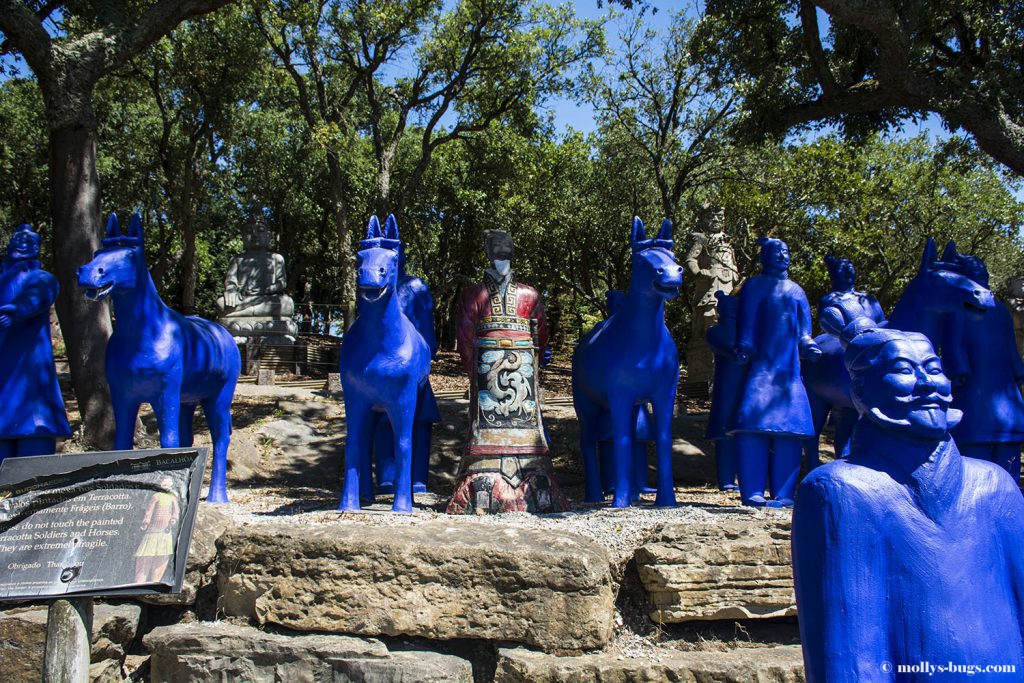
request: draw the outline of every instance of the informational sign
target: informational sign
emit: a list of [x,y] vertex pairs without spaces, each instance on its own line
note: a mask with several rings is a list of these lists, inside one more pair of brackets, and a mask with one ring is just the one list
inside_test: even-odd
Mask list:
[[129,595],[181,591],[208,448],[189,448],[104,452],[9,458],[0,467],[0,600],[44,598],[67,595]]

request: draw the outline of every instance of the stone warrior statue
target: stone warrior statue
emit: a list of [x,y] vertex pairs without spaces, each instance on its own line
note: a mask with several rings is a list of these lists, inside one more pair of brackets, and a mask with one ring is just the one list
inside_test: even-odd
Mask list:
[[707,332],[717,321],[717,306],[716,291],[731,294],[739,279],[733,250],[728,241],[724,226],[724,210],[719,205],[703,208],[699,215],[697,230],[692,236],[692,243],[685,260],[685,266],[694,277],[694,294],[691,304],[691,329],[687,351],[687,385],[709,384],[712,379],[714,355],[706,341]]
[[293,320],[294,306],[292,298],[285,293],[287,282],[284,257],[271,251],[271,232],[266,220],[262,215],[256,215],[245,227],[243,237],[246,250],[231,259],[226,275],[224,295],[217,300],[220,316],[218,322],[228,329],[240,342],[249,337],[258,337],[280,335],[288,336],[292,342],[298,330]]
[[21,224],[15,231],[7,247],[7,255],[0,270],[0,389],[7,408],[0,412],[0,461],[9,456],[54,454],[56,447],[56,439],[69,437],[71,433],[55,371],[51,341],[49,312],[59,290],[56,277],[41,269],[39,259],[40,237],[28,224]]
[[[961,456],[948,431],[959,419],[959,411],[951,408],[951,385],[928,338],[923,334],[876,327],[856,335],[846,331],[845,363],[852,377],[854,400],[862,417],[854,428],[849,457],[814,469],[798,488],[793,519],[793,564],[806,676],[808,682],[926,681],[932,672],[913,673],[907,668],[927,663],[975,666],[978,680],[1000,680],[1008,677],[983,673],[986,665],[1013,665],[1018,673],[1024,669],[1024,500],[1014,480],[995,464]],[[969,680],[966,668],[934,676],[935,680]]]
[[485,231],[485,252],[493,267],[485,270],[483,283],[467,288],[462,295],[457,335],[458,345],[464,368],[470,379],[470,412],[468,441],[462,458],[456,490],[447,510],[450,514],[518,511],[545,512],[566,510],[567,505],[553,474],[542,422],[539,392],[538,370],[547,342],[547,328],[542,300],[534,288],[516,281],[511,266],[513,242],[507,231]]

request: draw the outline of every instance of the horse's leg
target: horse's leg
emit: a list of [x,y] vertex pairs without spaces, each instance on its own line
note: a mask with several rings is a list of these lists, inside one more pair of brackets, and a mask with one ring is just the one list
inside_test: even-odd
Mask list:
[[770,475],[772,486],[773,499],[765,504],[771,507],[789,507],[793,505],[793,499],[796,488],[800,480],[800,465],[802,445],[800,438],[790,437],[774,437],[773,442],[773,448],[770,458]]
[[[17,439],[17,456],[27,456],[50,455],[56,453],[56,439],[53,437],[30,437]],[[3,457],[0,457],[1,462]]]
[[620,395],[615,397],[609,404],[609,416],[612,429],[612,447],[615,471],[615,491],[613,497],[612,507],[619,508],[629,507],[632,502],[632,427],[634,402],[631,396]]
[[724,437],[715,441],[716,470],[719,489],[723,491],[733,491],[737,489],[736,483],[737,475],[737,459],[734,437]]
[[161,448],[174,448],[179,447],[180,441],[179,437],[180,393],[181,389],[180,384],[176,383],[164,386],[161,393],[152,404],[156,417],[160,434]]
[[[371,409],[369,433],[373,436],[373,442],[369,447],[369,453],[361,465],[360,484],[360,499],[363,504],[374,504],[376,492],[393,494],[393,477],[387,480],[388,484],[386,491],[382,490],[381,483],[385,481],[383,477],[381,460],[382,454],[393,471],[393,439],[388,419],[385,414]],[[374,475],[374,467],[377,467],[376,486]]]
[[739,483],[742,503],[749,506],[762,507],[767,503],[764,494],[768,473],[769,448],[770,442],[767,436],[756,433],[742,433],[734,436],[737,456]]
[[393,494],[395,482],[394,433],[390,419],[382,415],[376,422],[373,432],[374,436],[373,457],[376,473],[376,492],[382,494]]
[[112,398],[115,426],[115,435],[114,446],[115,450],[130,450],[134,448],[135,429],[140,405],[138,401],[114,394]]
[[198,405],[193,403],[191,404],[182,404],[179,415],[179,442],[181,447],[191,447],[193,444],[193,426],[195,411]]
[[676,385],[674,381],[668,392],[652,401],[652,412],[654,419],[657,467],[657,490],[655,505],[661,507],[672,507],[676,506],[672,465],[673,455],[673,447],[672,428]]
[[[218,393],[215,397],[205,399],[202,403],[204,414],[210,429],[213,446],[213,462],[207,503],[228,503],[226,480],[227,457],[232,429],[232,420],[231,409],[234,395],[235,381],[229,381]],[[184,405],[182,413],[194,411],[194,405],[188,411]]]
[[602,440],[597,443],[598,462],[602,492],[605,496],[613,493],[615,488],[614,473],[614,452],[612,440]]
[[836,459],[849,457],[849,444],[853,429],[859,417],[858,411],[852,408],[844,408],[837,411],[833,411],[837,414],[836,425],[836,434],[834,443]]
[[388,417],[392,425],[394,437],[395,485],[394,498],[392,512],[408,513],[412,512],[413,497],[412,484],[412,468],[413,432],[415,416],[415,389],[411,392],[403,392],[396,401],[388,406]]
[[634,435],[632,450],[632,457],[633,473],[632,475],[633,487],[632,497],[636,501],[640,499],[640,494],[654,492],[647,487],[648,473],[648,448],[646,442],[638,440]]
[[369,405],[359,401],[351,393],[346,395],[345,409],[347,430],[345,448],[345,474],[339,510],[360,510],[360,479],[365,467],[365,462],[369,459],[372,442],[373,413]]
[[585,501],[591,503],[603,502],[604,497],[597,455],[599,423],[602,412],[601,407],[596,405],[586,397],[574,392],[574,405],[580,428],[580,438],[581,456],[583,461],[585,481]]
[[803,446],[805,463],[808,471],[820,466],[820,439],[830,411],[830,405],[823,399],[814,393],[812,388],[808,386],[807,393],[811,409],[813,430],[816,437],[806,440]]
[[1017,442],[993,443],[993,462],[1008,471],[1015,483],[1019,482],[1020,477],[1021,459],[1021,443]]

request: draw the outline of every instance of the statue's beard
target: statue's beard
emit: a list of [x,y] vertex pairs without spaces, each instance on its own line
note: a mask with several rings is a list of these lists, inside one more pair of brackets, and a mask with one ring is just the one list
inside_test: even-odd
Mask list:
[[895,431],[919,438],[940,438],[959,422],[962,416],[961,410],[948,408],[952,400],[951,395],[933,394],[926,396],[918,396],[894,397],[887,407],[888,412],[878,405],[867,407],[866,416],[871,420],[885,429]]

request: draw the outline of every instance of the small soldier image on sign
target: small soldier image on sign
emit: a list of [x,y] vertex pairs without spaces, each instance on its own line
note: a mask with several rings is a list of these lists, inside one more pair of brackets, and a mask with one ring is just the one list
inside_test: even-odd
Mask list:
[[88,453],[58,456],[23,457],[5,460],[0,471],[0,599],[30,599],[69,595],[124,595],[180,591],[198,502],[207,450],[203,448]]

